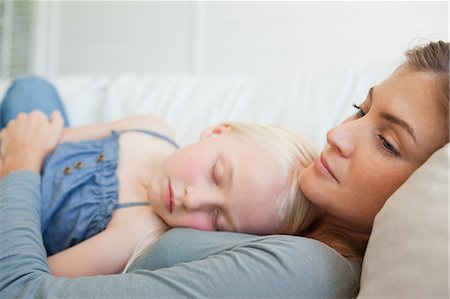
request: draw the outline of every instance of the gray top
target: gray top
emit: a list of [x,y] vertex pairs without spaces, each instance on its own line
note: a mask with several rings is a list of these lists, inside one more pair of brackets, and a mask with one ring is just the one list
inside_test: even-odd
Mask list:
[[147,252],[131,266],[126,274],[77,278],[56,278],[50,274],[40,231],[40,175],[30,171],[17,171],[0,180],[0,298],[167,298],[190,297],[194,298],[213,297],[320,298],[337,298],[352,297],[358,287],[360,267],[347,260],[323,243],[311,239],[291,236],[256,236],[243,234],[219,232],[203,232],[190,229],[173,229],[168,232]]

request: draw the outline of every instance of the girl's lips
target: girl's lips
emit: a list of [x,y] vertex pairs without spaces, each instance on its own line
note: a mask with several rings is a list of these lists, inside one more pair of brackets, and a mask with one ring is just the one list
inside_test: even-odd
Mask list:
[[171,186],[170,181],[169,181],[163,195],[164,204],[167,210],[171,213],[173,208],[173,194]]
[[327,162],[323,156],[323,154],[321,154],[321,156],[315,160],[314,165],[317,170],[327,176],[333,179],[339,183],[338,179],[336,177],[328,165]]

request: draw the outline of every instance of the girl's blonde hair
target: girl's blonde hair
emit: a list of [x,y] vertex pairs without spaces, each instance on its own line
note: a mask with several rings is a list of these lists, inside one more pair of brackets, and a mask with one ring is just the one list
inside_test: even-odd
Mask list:
[[319,209],[308,200],[301,191],[299,184],[299,179],[304,169],[312,163],[317,156],[317,152],[314,146],[304,137],[294,132],[277,126],[241,123],[225,123],[231,127],[230,133],[239,138],[245,142],[249,142],[258,146],[264,151],[279,165],[278,174],[286,178],[286,187],[284,192],[278,196],[276,201],[277,205],[279,221],[282,225],[276,233],[297,234],[305,229],[318,217],[320,213]]

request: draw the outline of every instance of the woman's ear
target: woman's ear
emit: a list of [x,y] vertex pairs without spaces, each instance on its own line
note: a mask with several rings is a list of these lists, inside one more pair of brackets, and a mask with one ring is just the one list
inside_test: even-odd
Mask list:
[[202,132],[200,136],[200,140],[217,135],[219,135],[223,133],[228,132],[231,130],[231,126],[227,124],[220,124],[208,128],[203,131]]

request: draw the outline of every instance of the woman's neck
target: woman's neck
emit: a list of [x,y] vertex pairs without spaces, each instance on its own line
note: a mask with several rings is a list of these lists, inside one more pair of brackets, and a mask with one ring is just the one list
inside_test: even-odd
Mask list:
[[322,242],[334,249],[346,258],[352,259],[361,262],[363,257],[370,233],[361,232],[353,228],[347,223],[329,214],[324,214],[313,223],[305,233],[306,237],[312,238]]

